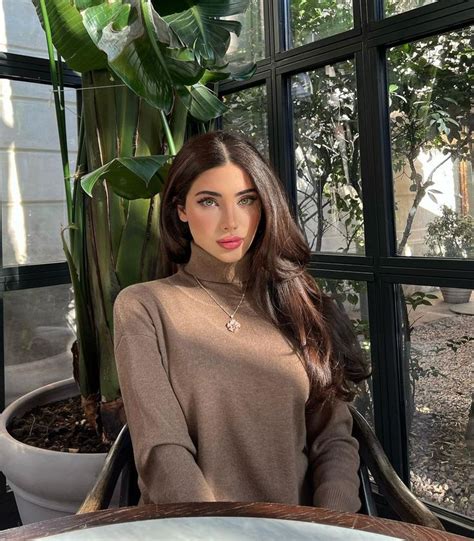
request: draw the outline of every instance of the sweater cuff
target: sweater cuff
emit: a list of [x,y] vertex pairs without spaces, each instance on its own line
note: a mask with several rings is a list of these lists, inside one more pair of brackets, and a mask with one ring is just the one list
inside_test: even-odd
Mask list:
[[337,511],[348,512],[354,513],[360,510],[361,506],[359,495],[349,488],[332,484],[326,484],[318,487],[313,496],[313,505],[316,507],[321,507]]

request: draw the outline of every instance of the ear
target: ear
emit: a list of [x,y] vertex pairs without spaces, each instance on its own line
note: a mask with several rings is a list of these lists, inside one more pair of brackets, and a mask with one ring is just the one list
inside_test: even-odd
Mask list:
[[177,208],[179,218],[182,222],[186,222],[188,221],[186,212],[185,208],[181,205],[178,205]]

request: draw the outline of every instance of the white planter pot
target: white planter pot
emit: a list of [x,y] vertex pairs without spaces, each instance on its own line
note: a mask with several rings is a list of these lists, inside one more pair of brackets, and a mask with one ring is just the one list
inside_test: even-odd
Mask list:
[[69,453],[40,449],[17,441],[8,433],[7,428],[12,418],[19,416],[36,406],[79,395],[75,380],[71,378],[44,386],[21,397],[8,406],[0,416],[0,469],[6,477],[8,484],[12,488],[23,524],[61,517],[75,513],[91,488],[105,460],[106,453]]
[[451,304],[458,304],[470,302],[469,301],[472,291],[471,289],[462,289],[458,288],[442,287],[440,289],[442,293],[445,302]]

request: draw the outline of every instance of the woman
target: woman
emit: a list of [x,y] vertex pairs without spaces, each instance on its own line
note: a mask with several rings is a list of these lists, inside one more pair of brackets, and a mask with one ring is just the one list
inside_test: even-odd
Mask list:
[[347,318],[343,317],[304,270],[309,260],[309,249],[291,216],[277,178],[256,149],[243,139],[219,131],[188,140],[173,162],[161,201],[161,233],[164,279],[134,285],[122,291],[115,302],[115,351],[124,404],[132,439],[143,502],[224,501],[262,501],[321,506],[343,511],[357,511],[360,505],[358,494],[358,444],[351,436],[352,419],[346,403],[353,395],[350,385],[367,377],[361,354]]

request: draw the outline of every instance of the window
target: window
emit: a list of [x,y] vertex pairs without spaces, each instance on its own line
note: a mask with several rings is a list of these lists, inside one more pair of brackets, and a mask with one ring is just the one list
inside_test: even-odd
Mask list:
[[474,256],[474,190],[472,152],[473,133],[472,114],[472,81],[470,76],[472,41],[472,27],[462,30],[400,45],[388,51],[388,68],[392,161],[394,183],[397,238],[397,251],[398,255],[464,258]]
[[244,65],[248,63],[255,62],[262,59],[266,56],[265,52],[264,14],[264,9],[263,0],[250,0],[249,7],[243,15],[228,17],[232,20],[238,20],[242,25],[242,29],[240,35],[231,34],[231,41],[227,56],[230,61],[236,64]]
[[[67,223],[63,176],[52,94],[52,86],[6,79],[0,79],[0,98],[1,102],[0,119],[0,169],[2,208],[2,232],[3,266],[13,266],[51,263],[65,260],[61,242],[60,233]],[[75,90],[67,89],[65,99],[67,111],[68,148],[71,156],[71,170],[74,170],[75,155],[77,151],[77,123]]]
[[70,349],[75,337],[75,325],[74,306],[71,285],[57,285],[48,287],[12,291],[4,293],[4,309],[5,375],[6,405],[21,396],[43,385],[71,377],[72,373],[72,357]]
[[353,4],[352,0],[327,0],[323,1],[315,0],[288,0],[289,16],[288,48],[297,47],[309,43],[349,30],[353,27]]
[[474,356],[474,303],[469,303],[472,291],[468,289],[410,285],[404,284],[400,289],[399,305],[400,319],[404,337],[402,351],[407,383],[406,396],[407,423],[409,430],[409,445],[410,477],[412,490],[420,497],[454,511],[473,517],[473,510],[468,472],[472,466],[469,448],[469,423],[473,424],[472,388],[472,360]]
[[45,35],[37,16],[35,8],[31,0],[0,0],[0,51],[40,58],[48,58]]
[[296,178],[298,205],[298,218],[312,252],[364,253],[364,232],[362,212],[362,199],[360,177],[355,75],[354,61],[348,60],[311,71],[293,75],[291,83],[291,95],[293,107]]
[[[323,291],[331,297],[341,311],[346,314],[352,324],[367,363],[371,365],[369,317],[367,293],[367,283],[353,280],[336,280],[316,277],[316,281],[321,289]],[[355,404],[357,408],[364,416],[369,423],[374,427],[373,408],[373,398],[370,378],[361,385],[355,400]]]
[[398,14],[421,7],[439,1],[437,0],[384,0],[385,16],[390,16]]
[[268,124],[266,108],[267,98],[266,87],[262,85],[242,90],[238,92],[226,95],[223,98],[225,104],[229,107],[229,111],[225,114],[222,120],[223,124],[223,129],[234,132],[246,137],[253,142],[260,152],[267,157],[269,156],[268,139]]

